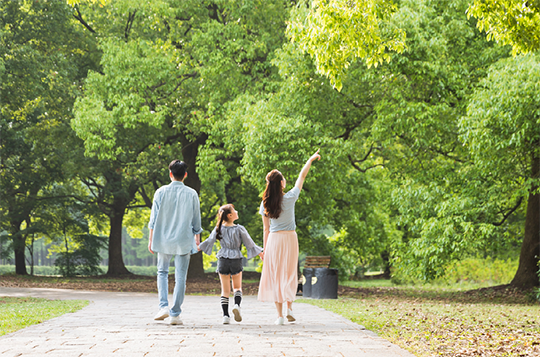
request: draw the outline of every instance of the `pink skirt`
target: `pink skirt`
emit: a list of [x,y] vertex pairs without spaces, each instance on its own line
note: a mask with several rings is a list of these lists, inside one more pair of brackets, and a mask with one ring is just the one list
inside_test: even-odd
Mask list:
[[270,233],[267,239],[267,245],[264,250],[264,258],[263,267],[258,294],[258,300],[265,302],[275,302],[282,303],[286,301],[295,301],[298,284],[298,259],[299,251],[297,235],[295,231],[279,231]]

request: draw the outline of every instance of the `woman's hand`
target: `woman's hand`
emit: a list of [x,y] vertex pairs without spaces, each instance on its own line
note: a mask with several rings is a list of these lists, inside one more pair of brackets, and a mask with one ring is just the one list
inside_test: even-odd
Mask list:
[[322,159],[321,158],[320,153],[319,155],[319,150],[321,149],[318,149],[316,153],[315,153],[310,157],[308,161],[312,162],[317,159],[318,160]]
[[260,252],[262,253],[259,253],[259,257],[262,258],[260,259],[264,261],[264,252]]

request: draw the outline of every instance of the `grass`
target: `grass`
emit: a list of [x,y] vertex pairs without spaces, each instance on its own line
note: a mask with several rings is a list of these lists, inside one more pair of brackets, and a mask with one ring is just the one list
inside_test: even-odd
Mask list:
[[[463,286],[456,285],[444,289],[434,286],[410,287],[398,287],[388,286],[389,282],[385,282],[385,287],[372,287],[360,286],[368,281],[347,283],[365,289],[336,300],[320,300],[302,299],[298,301],[315,305],[339,314],[354,322],[362,325],[419,357],[436,356],[540,356],[540,305],[532,303],[523,295],[511,289],[486,289],[469,292],[460,291]],[[368,283],[376,285],[376,280]]]
[[503,283],[498,282],[488,281],[477,282],[475,281],[460,281],[456,283],[450,283],[445,281],[435,282],[428,284],[421,284],[421,283],[413,285],[409,284],[396,284],[388,279],[364,279],[360,280],[340,281],[339,284],[345,286],[356,288],[383,287],[410,288],[416,288],[420,287],[424,290],[428,290],[441,291],[445,290],[452,291],[467,291],[477,289],[485,288]]
[[41,323],[52,318],[60,316],[67,313],[75,312],[88,305],[88,301],[84,300],[51,300],[27,297],[23,298],[5,297],[0,297],[0,336],[25,328],[29,326]]

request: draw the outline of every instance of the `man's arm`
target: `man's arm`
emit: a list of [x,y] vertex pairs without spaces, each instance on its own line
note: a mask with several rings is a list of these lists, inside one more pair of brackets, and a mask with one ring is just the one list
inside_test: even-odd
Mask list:
[[148,226],[150,232],[149,235],[149,242],[148,249],[150,253],[154,254],[154,252],[151,248],[153,240],[153,234],[155,226],[155,222],[157,217],[161,201],[160,198],[161,198],[159,189],[157,190],[154,195],[153,202],[151,210],[151,214],[150,219]]
[[197,244],[200,244],[200,234],[203,230],[201,226],[201,221],[200,204],[199,199],[197,194],[194,194],[193,203],[193,209],[192,226],[192,230],[196,240]]
[[150,253],[154,254],[154,253],[151,248],[152,244],[153,236],[153,231],[155,230],[151,229],[150,228],[149,240],[148,251],[149,249]]

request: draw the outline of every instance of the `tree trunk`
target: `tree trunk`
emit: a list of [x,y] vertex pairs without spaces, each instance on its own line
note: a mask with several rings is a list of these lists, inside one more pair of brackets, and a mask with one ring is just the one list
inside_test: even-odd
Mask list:
[[122,275],[131,274],[124,265],[122,253],[122,231],[123,219],[125,212],[125,208],[118,207],[114,210],[109,218],[110,220],[110,229],[108,253],[108,268],[107,275]]
[[[531,288],[540,285],[538,274],[538,258],[540,254],[540,194],[532,194],[539,187],[535,184],[531,189],[528,200],[526,216],[524,239],[522,244],[518,269],[515,276],[510,284],[523,289]],[[532,177],[538,178],[540,173],[540,158],[534,158],[532,164]]]
[[11,222],[11,236],[13,240],[14,255],[15,261],[15,271],[17,275],[27,275],[25,253],[25,240],[24,235],[21,234],[20,230],[21,222],[15,222]]
[[[195,190],[200,195],[201,182],[196,170],[196,161],[198,153],[198,148],[206,142],[207,136],[203,134],[194,141],[188,144],[183,144],[182,155],[182,159],[188,166],[188,175],[185,180],[184,183]],[[204,277],[204,270],[202,252],[200,252],[191,256],[189,265],[187,278],[188,280]]]

